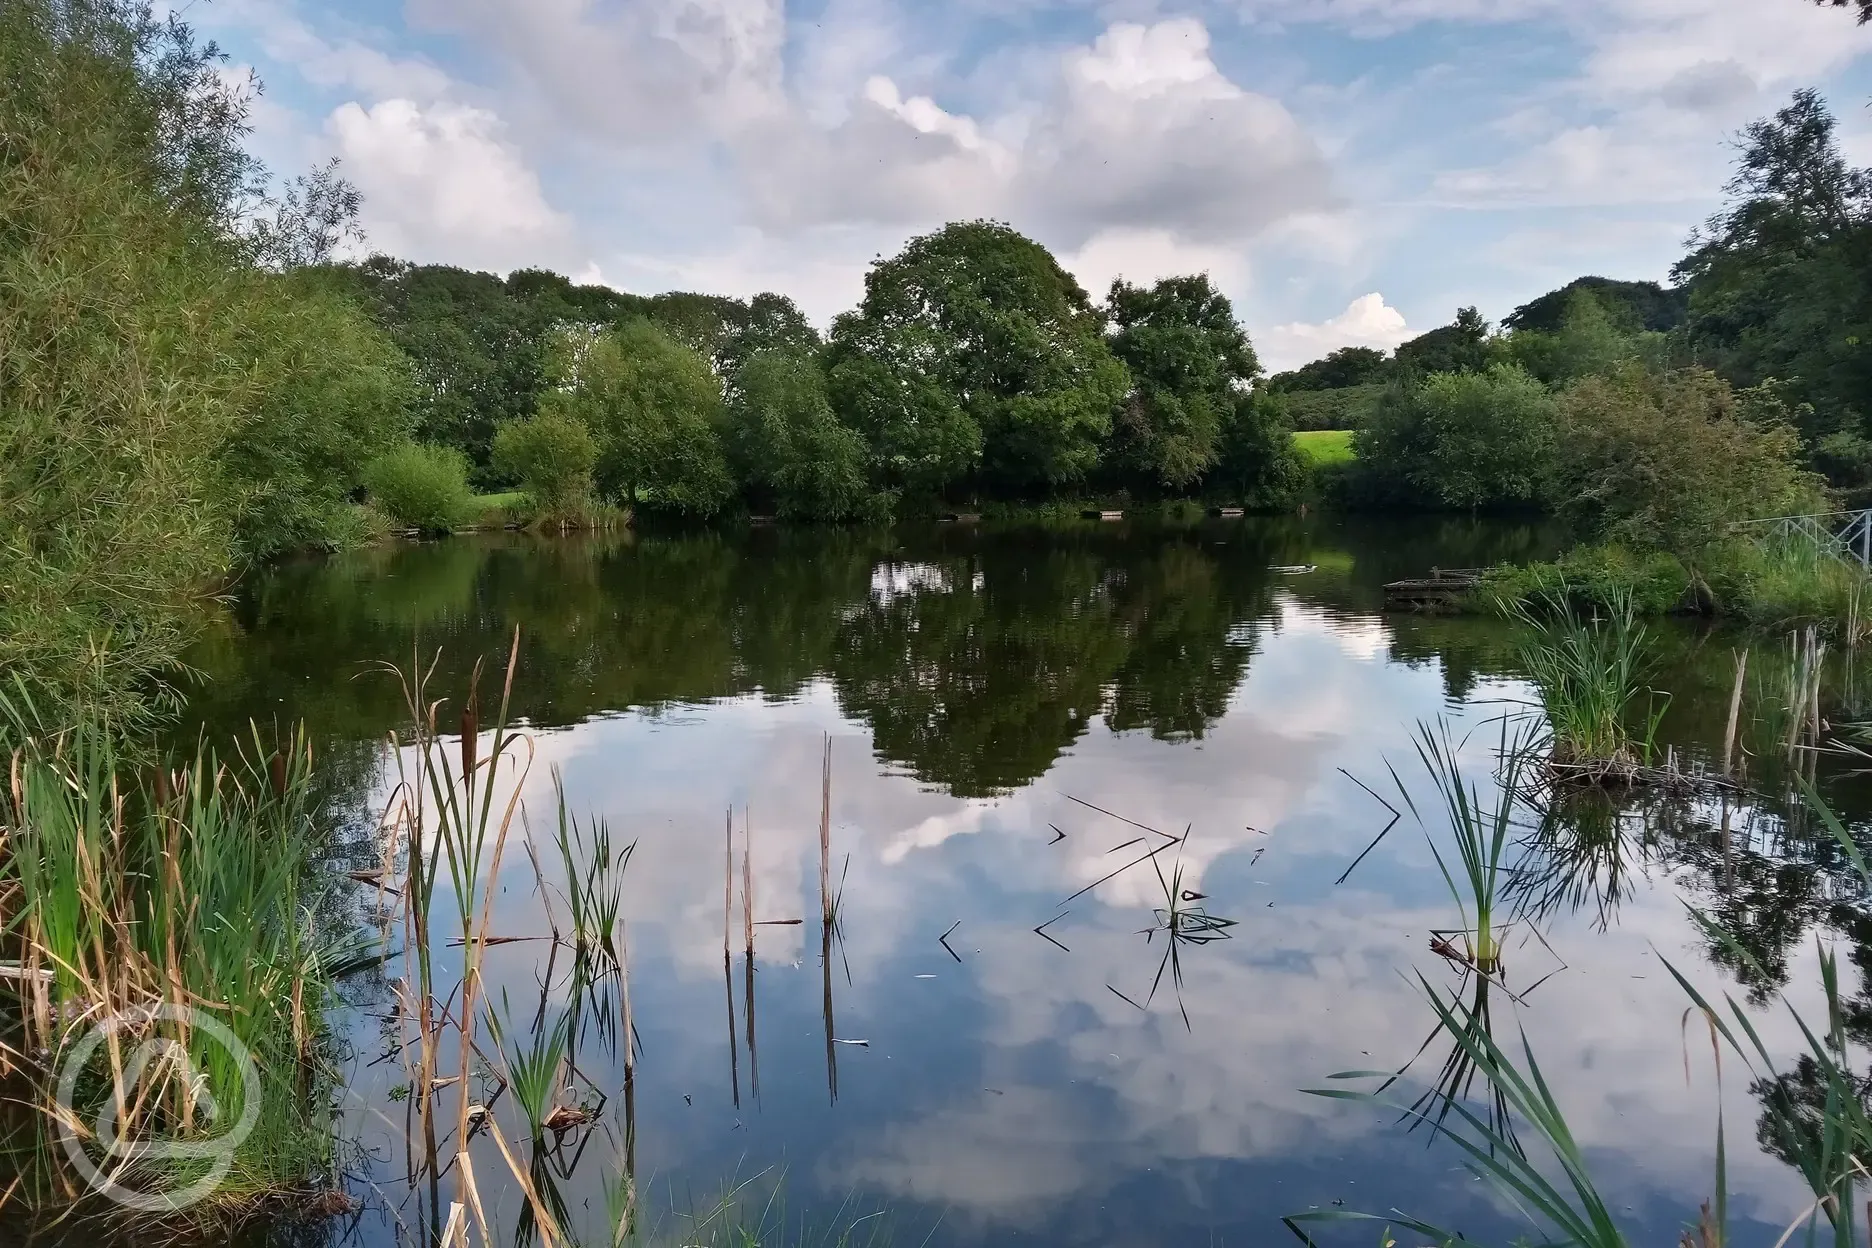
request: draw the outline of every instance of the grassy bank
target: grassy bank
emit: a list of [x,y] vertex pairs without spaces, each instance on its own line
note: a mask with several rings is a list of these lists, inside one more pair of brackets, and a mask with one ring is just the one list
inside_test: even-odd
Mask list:
[[1624,601],[1639,615],[1694,614],[1725,616],[1768,628],[1808,623],[1848,640],[1859,641],[1867,627],[1865,616],[1872,606],[1872,577],[1862,568],[1809,546],[1732,539],[1706,547],[1692,558],[1607,544],[1580,546],[1552,562],[1496,567],[1485,577],[1476,598],[1477,609],[1523,607],[1556,595],[1580,607],[1608,609]]

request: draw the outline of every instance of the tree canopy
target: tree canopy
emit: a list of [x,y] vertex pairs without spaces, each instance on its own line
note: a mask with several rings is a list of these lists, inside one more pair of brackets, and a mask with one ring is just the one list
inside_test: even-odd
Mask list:
[[963,474],[979,446],[979,476],[998,487],[1019,491],[1084,479],[1095,468],[1115,410],[1128,389],[1128,378],[1105,341],[1103,319],[1085,292],[1045,248],[998,221],[955,223],[909,242],[898,256],[875,263],[866,278],[866,293],[859,308],[836,319],[830,345],[834,396],[845,422],[866,432],[877,458],[905,480],[939,487]]
[[1260,372],[1259,362],[1226,297],[1214,289],[1206,275],[1162,279],[1149,289],[1114,280],[1105,309],[1112,326],[1111,349],[1128,370],[1132,384],[1113,425],[1105,467],[1117,479],[1152,487],[1186,488],[1215,464],[1222,428],[1236,398]]

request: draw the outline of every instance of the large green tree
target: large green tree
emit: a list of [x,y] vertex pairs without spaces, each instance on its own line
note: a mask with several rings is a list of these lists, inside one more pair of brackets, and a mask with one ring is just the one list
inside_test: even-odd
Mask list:
[[1489,333],[1490,327],[1474,306],[1459,309],[1454,322],[1419,336],[1399,346],[1395,354],[1397,364],[1402,368],[1424,374],[1443,372],[1481,371],[1494,361]]
[[1729,206],[1710,220],[1674,273],[1690,287],[1689,343],[1698,356],[1738,386],[1751,387],[1772,379],[1783,383],[1809,439],[1843,431],[1865,435],[1872,384],[1872,172],[1851,167],[1838,145],[1835,120],[1816,91],[1803,90],[1782,110],[1745,128]]
[[1659,375],[1631,365],[1609,377],[1588,377],[1570,388],[1561,400],[1556,495],[1564,511],[1593,532],[1640,546],[1692,554],[1724,535],[1736,519],[1802,513],[1820,508],[1818,483],[1799,463],[1799,441],[1785,406],[1771,389],[1737,392],[1723,379],[1701,368]]
[[1256,356],[1226,297],[1214,289],[1206,275],[1164,278],[1148,289],[1115,279],[1109,293],[1105,312],[1112,326],[1111,348],[1130,373],[1132,386],[1115,419],[1105,457],[1108,474],[1129,484],[1177,489],[1190,486],[1216,462],[1221,432],[1235,401],[1261,371]]
[[410,436],[415,383],[410,361],[346,291],[321,270],[300,270],[277,276],[254,276],[254,315],[245,338],[262,385],[255,404],[242,414],[220,452],[218,489],[231,509],[236,540],[244,557],[264,559],[294,549],[341,546],[353,530],[348,496],[361,484],[366,464]]
[[1670,331],[1682,323],[1687,315],[1687,293],[1680,288],[1666,288],[1649,281],[1624,281],[1585,275],[1522,305],[1502,319],[1504,328],[1512,331],[1529,330],[1558,332],[1580,293],[1591,295],[1620,327],[1627,330]]
[[1340,389],[1383,382],[1388,376],[1391,368],[1391,358],[1383,351],[1371,347],[1349,346],[1334,351],[1297,369],[1275,375],[1268,380],[1268,388],[1277,392],[1290,393]]
[[485,485],[495,480],[489,469],[494,431],[504,422],[532,415],[545,383],[546,357],[551,330],[561,320],[556,302],[513,297],[506,283],[492,275],[446,266],[417,266],[377,256],[351,271],[381,322],[410,359],[418,381],[416,433],[421,439],[461,449],[474,462]]
[[[49,715],[81,702],[108,712],[136,706],[150,676],[172,667],[197,618],[193,600],[242,559],[237,530],[250,535],[301,528],[283,491],[349,480],[357,416],[370,409],[395,417],[369,380],[336,396],[320,390],[351,387],[338,358],[382,357],[338,303],[280,314],[286,291],[265,269],[320,255],[351,197],[330,175],[318,180],[320,204],[267,203],[265,172],[243,149],[249,98],[185,26],[131,0],[10,0],[0,12],[0,354],[0,673],[26,681]],[[323,446],[281,446],[269,424],[289,419]],[[327,432],[313,428],[320,404],[345,427]]]
[[1106,344],[1101,317],[1087,295],[1046,249],[1002,223],[960,222],[911,241],[898,256],[873,264],[861,307],[835,321],[829,351],[834,396],[845,423],[866,433],[880,470],[892,480],[931,486],[945,485],[969,470],[972,444],[980,446],[980,479],[997,488],[1024,492],[1082,479],[1094,469],[1114,412],[1129,387],[1125,372]]
[[591,430],[598,443],[597,483],[602,493],[626,503],[699,516],[715,514],[726,502],[733,488],[719,434],[724,419],[722,387],[707,358],[649,321],[637,318],[614,329],[594,331],[580,327],[563,330],[554,343],[551,366],[554,385],[542,396],[541,409],[579,420]]

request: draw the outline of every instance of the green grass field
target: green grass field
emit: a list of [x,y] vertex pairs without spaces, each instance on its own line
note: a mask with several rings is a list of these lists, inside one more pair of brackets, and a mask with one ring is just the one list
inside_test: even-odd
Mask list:
[[1293,434],[1294,441],[1300,452],[1316,466],[1324,466],[1347,463],[1355,458],[1352,446],[1353,432],[1348,430],[1326,431],[1298,431]]
[[501,524],[511,520],[522,519],[529,506],[527,495],[522,491],[503,492],[473,495],[467,523],[484,526]]

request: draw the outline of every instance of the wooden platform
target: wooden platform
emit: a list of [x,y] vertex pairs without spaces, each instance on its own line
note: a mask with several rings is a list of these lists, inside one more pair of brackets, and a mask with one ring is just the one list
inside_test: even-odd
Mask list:
[[1390,582],[1384,586],[1386,609],[1391,610],[1436,611],[1454,607],[1479,584],[1486,569],[1445,569],[1433,568],[1427,577]]
[[1123,510],[1110,510],[1086,509],[1081,512],[1081,517],[1085,519],[1108,521],[1122,520],[1124,516]]
[[1241,507],[1219,506],[1210,508],[1208,514],[1213,517],[1234,518],[1245,516],[1245,509]]

